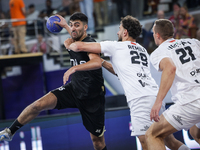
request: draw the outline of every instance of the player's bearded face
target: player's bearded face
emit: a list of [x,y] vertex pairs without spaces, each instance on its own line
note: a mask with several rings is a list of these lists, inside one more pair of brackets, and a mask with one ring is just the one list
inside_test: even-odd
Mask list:
[[118,41],[122,41],[122,36],[120,35],[118,35]]
[[84,33],[84,26],[82,22],[80,21],[73,21],[75,22],[70,22],[71,29],[72,31],[71,32],[71,36],[73,40],[78,41],[80,40]]
[[118,41],[122,41],[122,39],[123,29],[122,31],[123,28],[121,24],[119,27],[119,30],[117,34],[118,36]]

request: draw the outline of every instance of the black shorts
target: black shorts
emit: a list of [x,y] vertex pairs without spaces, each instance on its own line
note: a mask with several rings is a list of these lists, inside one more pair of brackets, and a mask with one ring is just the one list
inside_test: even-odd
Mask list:
[[90,99],[78,99],[76,96],[75,90],[74,92],[71,83],[69,83],[66,85],[60,87],[52,91],[51,91],[57,98],[57,104],[55,108],[56,109],[74,108],[78,108],[81,114],[83,122],[83,124],[88,131],[94,135],[99,137],[99,136],[103,135],[104,131],[105,110],[105,97],[104,95],[100,95],[97,97]]

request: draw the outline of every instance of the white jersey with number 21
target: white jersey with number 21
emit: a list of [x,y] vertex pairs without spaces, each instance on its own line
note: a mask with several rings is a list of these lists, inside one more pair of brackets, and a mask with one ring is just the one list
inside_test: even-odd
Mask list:
[[171,89],[172,97],[172,101],[177,102],[175,101],[179,101],[181,104],[185,104],[193,101],[200,98],[200,41],[199,41],[195,39],[184,39],[176,40],[172,38],[165,41],[151,54],[150,58],[153,65],[158,71],[159,69],[159,64],[162,59],[166,57],[167,57],[171,58],[174,63],[176,67],[176,74]]

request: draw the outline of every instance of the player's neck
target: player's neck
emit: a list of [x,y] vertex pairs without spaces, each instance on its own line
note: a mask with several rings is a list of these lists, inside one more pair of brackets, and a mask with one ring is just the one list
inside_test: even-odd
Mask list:
[[87,33],[82,34],[84,35],[77,41],[81,41],[87,37]]
[[123,41],[127,41],[136,42],[136,40],[131,37],[126,37],[121,40]]

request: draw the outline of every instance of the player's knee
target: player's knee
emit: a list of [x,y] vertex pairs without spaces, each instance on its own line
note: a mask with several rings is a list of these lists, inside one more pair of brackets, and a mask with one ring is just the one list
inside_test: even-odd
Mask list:
[[42,111],[42,107],[40,101],[36,100],[38,101],[36,101],[30,105],[31,108],[33,112],[38,112]]
[[99,141],[95,140],[94,142],[93,140],[93,143],[95,150],[102,150],[104,147],[103,143],[101,142],[103,141]]
[[92,139],[93,145],[95,149],[96,150],[101,150],[105,147],[105,143],[102,137],[97,137],[93,136]]

